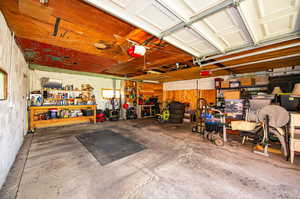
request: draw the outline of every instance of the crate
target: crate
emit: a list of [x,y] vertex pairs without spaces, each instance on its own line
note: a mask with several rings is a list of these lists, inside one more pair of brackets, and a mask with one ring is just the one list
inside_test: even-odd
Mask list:
[[224,91],[224,99],[227,100],[231,100],[240,99],[240,91]]
[[262,75],[258,76],[255,76],[255,85],[265,85],[269,84],[269,81],[267,76],[263,76]]
[[221,88],[229,88],[229,81],[222,81],[221,84]]
[[243,77],[239,78],[239,79],[241,86],[251,86],[255,85],[255,79],[251,77]]

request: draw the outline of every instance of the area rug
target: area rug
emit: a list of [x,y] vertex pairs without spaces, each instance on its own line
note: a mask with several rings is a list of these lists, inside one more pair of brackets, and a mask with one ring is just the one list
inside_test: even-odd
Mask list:
[[105,165],[120,159],[131,155],[141,151],[145,149],[143,145],[110,130],[102,130],[95,132],[91,133],[87,133],[76,136],[76,137],[87,149],[98,161],[101,165]]

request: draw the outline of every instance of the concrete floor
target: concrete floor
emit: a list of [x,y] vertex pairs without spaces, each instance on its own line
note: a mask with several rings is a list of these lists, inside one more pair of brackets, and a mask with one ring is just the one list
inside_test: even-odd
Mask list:
[[[250,148],[231,142],[222,147],[217,147],[197,135],[192,133],[189,125],[158,124],[150,120],[136,120],[131,121],[107,122],[95,125],[86,124],[55,128],[41,129],[34,135],[28,136],[19,154],[5,185],[0,193],[1,199],[96,199],[136,199],[153,198],[157,199],[224,198],[300,198],[300,162],[298,156],[294,165],[287,162],[281,157],[273,156],[269,158],[252,153]],[[93,132],[97,129],[110,129],[145,145],[147,149],[138,153],[106,165],[102,167],[96,160],[74,136],[83,133]]]

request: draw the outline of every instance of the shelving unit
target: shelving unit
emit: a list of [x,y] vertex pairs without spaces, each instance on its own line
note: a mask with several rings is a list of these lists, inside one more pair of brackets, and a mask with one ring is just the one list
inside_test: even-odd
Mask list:
[[[139,112],[140,110],[141,116],[139,117],[144,118],[148,118],[155,117],[154,113],[153,115],[153,110],[151,109],[155,106],[153,105],[139,105],[139,110],[140,108]],[[146,115],[146,116],[142,114],[145,112],[149,113]]]
[[[28,108],[29,112],[29,130],[33,130],[37,128],[66,125],[71,124],[81,123],[90,122],[95,124],[96,122],[96,105],[72,105],[68,106],[32,106]],[[59,118],[44,120],[35,120],[35,115],[41,113],[49,111],[51,109],[63,110],[70,109],[81,109],[79,110],[89,109],[93,110],[93,115],[91,116],[84,116],[65,118]]]
[[[156,97],[158,98],[158,102],[161,103],[162,102],[163,94],[163,89],[161,84],[148,83],[132,81],[126,81],[124,82],[125,96],[125,103],[129,104],[130,107],[134,106],[136,109],[138,119],[139,118],[154,117],[152,109],[154,108],[154,105],[148,104],[140,104],[139,99],[142,98],[144,102],[150,98],[152,97]],[[150,113],[149,116],[144,116],[143,117],[142,112],[148,108]]]
[[145,83],[138,83],[138,85],[139,95],[145,97],[143,98],[147,98],[154,97],[152,96],[158,97],[158,101],[161,102],[162,102],[163,96],[163,91],[162,84]]
[[43,105],[49,106],[54,105],[59,105],[57,106],[66,105],[82,105],[95,103],[95,101],[92,97],[92,91],[86,90],[70,90],[54,89],[44,88],[43,90],[42,88],[43,95],[45,91],[46,93],[47,91],[46,97],[43,96]]
[[126,81],[128,80],[124,81],[124,86],[125,92],[124,90],[125,96],[125,103],[129,103],[130,105],[135,106],[137,103],[137,82],[133,81]]
[[221,109],[221,110],[225,108],[225,103],[223,95],[223,91],[231,90],[233,91],[237,90],[241,91],[241,99],[250,99],[251,97],[251,96],[255,95],[259,92],[266,92],[268,89],[268,85],[254,85],[252,86],[241,86],[234,88],[216,88],[216,104],[217,108]]
[[255,88],[264,88],[269,86],[267,85],[254,85],[252,86],[242,86],[234,88],[215,88],[218,90],[231,90],[240,89]]

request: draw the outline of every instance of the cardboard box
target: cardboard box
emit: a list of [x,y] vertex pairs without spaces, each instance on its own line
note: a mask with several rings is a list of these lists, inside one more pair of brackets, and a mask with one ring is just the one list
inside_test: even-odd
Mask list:
[[251,86],[255,85],[255,79],[250,77],[242,77],[240,78],[239,79],[239,80],[241,84],[241,86]]
[[267,76],[263,75],[259,75],[261,76],[255,76],[255,85],[265,85],[269,84],[269,80]]
[[229,88],[229,81],[222,81],[221,84],[221,88]]
[[227,100],[231,100],[240,99],[240,91],[224,91],[224,99]]
[[238,81],[234,80],[236,81],[230,80],[229,85],[230,88],[239,88],[241,85],[240,81]]
[[241,120],[243,118],[243,114],[244,100],[226,100],[225,98],[225,112],[227,116],[226,118],[226,122],[229,118]]

